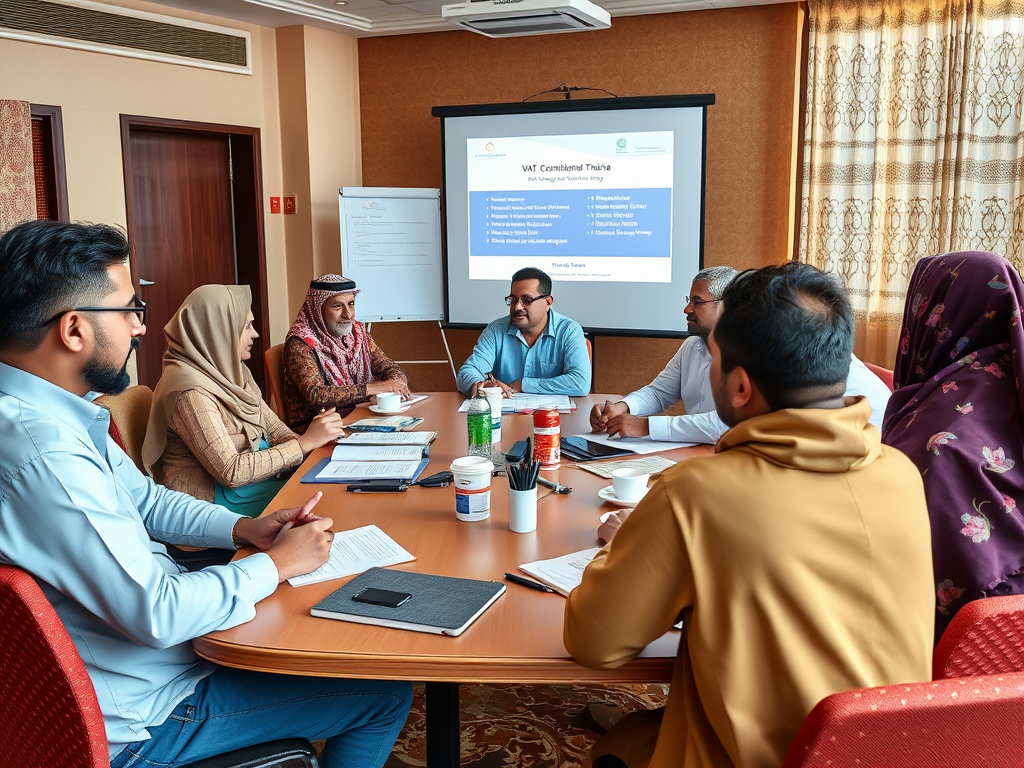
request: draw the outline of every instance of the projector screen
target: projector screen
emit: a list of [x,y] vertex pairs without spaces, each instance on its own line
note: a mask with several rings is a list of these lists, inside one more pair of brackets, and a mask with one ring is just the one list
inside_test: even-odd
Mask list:
[[553,278],[554,310],[579,322],[587,331],[606,334],[678,335],[686,331],[683,309],[693,276],[703,265],[704,185],[706,110],[715,97],[708,95],[604,99],[434,108],[433,114],[442,118],[444,243],[445,255],[445,316],[449,325],[482,325],[508,313],[502,298],[508,294],[512,274],[523,266],[539,267]]

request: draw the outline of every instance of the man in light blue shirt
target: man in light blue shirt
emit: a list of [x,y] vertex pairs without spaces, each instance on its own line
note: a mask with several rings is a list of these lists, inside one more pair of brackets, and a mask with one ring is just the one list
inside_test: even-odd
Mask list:
[[[191,639],[251,620],[257,602],[271,594],[284,579],[318,568],[329,557],[332,520],[311,514],[319,493],[303,507],[252,520],[153,483],[108,436],[109,412],[91,402],[94,392],[118,393],[128,385],[127,360],[145,332],[145,307],[136,297],[125,265],[129,246],[121,233],[109,227],[38,221],[19,225],[0,237],[0,560],[32,573],[60,617],[89,672],[103,714],[113,768],[139,764],[177,766],[246,746],[284,737],[327,738],[323,766],[382,766],[405,720],[410,704],[409,684],[269,675],[216,667],[195,656]],[[252,545],[263,552],[191,574],[178,566],[152,537],[177,544],[219,547]]]
[[483,331],[472,353],[459,370],[457,381],[459,390],[472,397],[481,386],[500,386],[508,397],[517,392],[582,396],[589,393],[591,385],[591,365],[583,331],[579,324],[552,311],[551,278],[537,268],[523,268],[513,275],[510,295],[504,299],[509,308],[509,316],[493,321]]

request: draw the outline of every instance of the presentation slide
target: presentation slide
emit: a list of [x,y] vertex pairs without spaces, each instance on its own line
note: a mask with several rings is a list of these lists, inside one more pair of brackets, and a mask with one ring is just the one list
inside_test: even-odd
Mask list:
[[469,279],[503,279],[526,261],[559,279],[640,282],[671,282],[672,229],[673,133],[668,131],[636,133],[612,133],[583,135],[477,138],[467,140]]
[[552,276],[553,309],[594,332],[651,335],[680,335],[687,330],[683,310],[692,279],[703,265],[705,139],[708,107],[714,104],[713,94],[434,107],[432,113],[441,119],[443,161],[444,263],[445,317],[450,325],[481,325],[509,312],[502,299],[509,294],[511,276],[522,267],[537,267]]

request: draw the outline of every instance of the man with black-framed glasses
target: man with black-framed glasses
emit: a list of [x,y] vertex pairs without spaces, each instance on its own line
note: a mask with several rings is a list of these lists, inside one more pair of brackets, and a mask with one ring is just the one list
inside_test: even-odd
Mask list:
[[472,353],[459,370],[457,384],[460,391],[472,397],[481,386],[500,386],[509,397],[516,392],[581,396],[591,391],[591,365],[582,328],[578,323],[551,310],[553,300],[551,278],[539,269],[528,267],[518,271],[512,276],[511,293],[504,298],[510,314],[490,323],[483,331]]
[[[619,401],[595,405],[590,416],[593,431],[632,437],[648,436],[657,441],[715,444],[729,430],[716,411],[710,383],[711,357],[707,342],[722,311],[721,297],[738,271],[728,266],[704,268],[694,276],[684,310],[689,335],[665,368],[650,384],[629,394]],[[890,393],[886,385],[852,354],[845,396],[866,396],[872,408],[871,423],[880,428]],[[684,404],[687,414],[679,416],[657,415],[679,402]]]
[[[0,562],[22,568],[36,579],[81,654],[102,711],[112,768],[144,764],[177,768],[216,755],[278,738],[328,739],[321,765],[381,768],[405,720],[412,697],[408,683],[296,677],[214,667],[196,656],[191,640],[212,631],[238,626],[255,616],[255,605],[288,578],[314,570],[328,560],[332,520],[312,514],[320,493],[300,508],[277,510],[256,520],[169,489],[144,476],[109,436],[110,412],[93,402],[97,393],[115,394],[128,386],[127,359],[145,333],[145,306],[137,300],[126,264],[130,247],[122,232],[108,226],[36,221],[19,225],[0,236],[0,475],[4,476],[0,505]],[[254,554],[195,572],[184,571],[152,536],[174,544],[223,548],[256,547]]]

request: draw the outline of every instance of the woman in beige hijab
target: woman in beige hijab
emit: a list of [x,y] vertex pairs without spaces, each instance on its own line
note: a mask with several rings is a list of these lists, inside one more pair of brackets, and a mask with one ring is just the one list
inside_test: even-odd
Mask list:
[[341,418],[332,410],[317,417],[303,436],[298,436],[285,426],[264,402],[245,362],[250,358],[253,340],[259,336],[254,328],[249,286],[205,285],[194,290],[164,328],[168,346],[163,359],[163,373],[156,388],[143,451],[143,463],[157,482],[202,500],[210,501],[251,517],[259,516],[286,480],[287,471],[297,467],[308,453],[343,434]]

